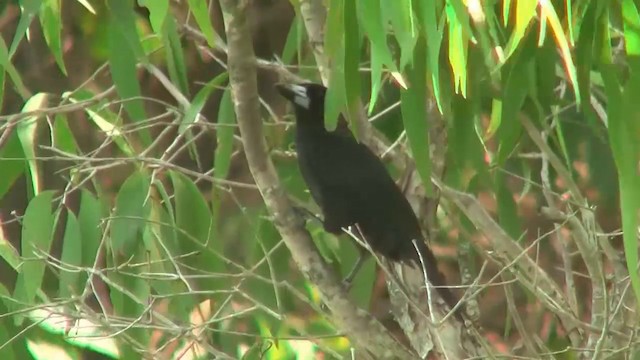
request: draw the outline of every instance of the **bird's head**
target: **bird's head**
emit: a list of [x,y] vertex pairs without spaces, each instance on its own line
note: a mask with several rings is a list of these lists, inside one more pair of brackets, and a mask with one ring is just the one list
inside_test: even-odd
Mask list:
[[312,117],[317,117],[322,120],[323,120],[325,96],[327,90],[323,85],[315,83],[304,83],[302,84],[277,84],[276,88],[280,94],[294,105],[297,114],[305,114]]

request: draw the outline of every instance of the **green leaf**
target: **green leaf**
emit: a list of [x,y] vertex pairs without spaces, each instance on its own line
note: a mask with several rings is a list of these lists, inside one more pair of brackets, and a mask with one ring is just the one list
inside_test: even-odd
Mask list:
[[[92,193],[85,189],[82,189],[80,197],[80,205],[78,213],[78,221],[82,242],[82,257],[81,266],[90,268],[94,267],[102,238],[102,229],[100,225],[102,218],[102,204]],[[87,275],[83,273],[81,276],[82,282],[86,281]]]
[[515,51],[523,39],[530,24],[536,15],[536,10],[538,3],[536,0],[518,0],[516,3],[516,12],[514,29],[505,48],[505,60],[509,58]]
[[367,114],[371,115],[375,107],[380,91],[382,88],[382,76],[383,64],[380,58],[377,53],[372,51],[371,54],[371,92]]
[[328,0],[329,3],[328,8],[327,21],[324,40],[325,51],[325,55],[335,63],[336,61],[336,56],[339,50],[343,48],[344,30],[344,0]]
[[62,49],[61,37],[62,25],[61,0],[45,0],[40,15],[40,20],[45,40],[54,57],[55,60],[63,74],[67,75],[67,71],[64,64]]
[[467,6],[465,4],[462,0],[448,0],[445,6],[445,10],[449,23],[455,22],[457,27],[460,27],[466,39],[471,39],[473,32],[471,26],[469,22],[469,14],[467,10]]
[[73,212],[67,210],[67,221],[64,233],[63,244],[61,258],[62,268],[59,277],[59,297],[67,299],[75,295],[79,295],[83,289],[83,284],[80,280],[80,270],[67,267],[80,267],[82,264],[82,251],[83,243],[78,220]]
[[[4,107],[3,106],[4,95],[3,97],[4,91],[5,86],[6,74],[4,70],[4,68],[1,64],[3,60],[1,58],[0,60],[0,108]],[[2,50],[0,50],[0,57],[2,57],[2,53],[1,55]],[[0,49],[2,48],[3,44],[1,44],[0,45]],[[1,43],[1,39],[0,42]]]
[[327,25],[325,35],[325,51],[327,58],[332,59],[330,73],[328,88],[325,100],[325,127],[330,130],[335,129],[340,114],[345,107],[346,99],[345,69],[344,66],[345,62],[344,23],[344,0],[330,0],[329,11],[327,18]]
[[[346,113],[349,119],[354,119],[358,116],[359,108],[358,110],[360,95],[360,76],[359,71],[360,49],[360,39],[358,22],[353,20],[353,14],[356,14],[356,6],[355,1],[345,1],[345,8],[343,13],[344,17],[344,71],[346,104],[349,110]],[[358,134],[357,127],[357,121],[350,121],[354,132]]]
[[[331,69],[330,82],[326,95],[324,107],[325,107],[325,115],[324,119],[326,128],[331,131],[336,128],[340,114],[344,110],[346,101],[346,87],[344,73],[344,48],[340,48]],[[357,132],[353,134],[357,136]]]
[[[42,177],[39,170],[36,158],[37,139],[36,138],[39,115],[25,117],[27,118],[17,123],[17,131],[28,166],[30,178],[32,186],[33,194],[38,194],[43,188],[42,182]],[[38,93],[29,99],[21,111],[24,113],[36,111],[47,106],[49,96],[45,93]]]
[[13,57],[20,43],[26,34],[33,20],[37,15],[41,8],[42,4],[42,0],[21,0],[20,3],[21,14],[20,19],[17,26],[9,53],[9,57]]
[[54,227],[54,215],[52,210],[52,206],[54,191],[44,191],[39,194],[30,201],[25,212],[22,225],[21,244],[21,254],[24,261],[20,267],[14,292],[14,296],[21,304],[33,304],[37,291],[41,287],[45,269],[45,260],[41,258],[50,253],[50,248],[52,240]]
[[513,198],[513,194],[507,185],[507,174],[502,171],[496,171],[494,175],[494,189],[496,196],[499,223],[511,238],[516,239],[521,238],[522,232],[522,225],[519,218],[517,206]]
[[504,0],[503,3],[502,20],[505,27],[508,25],[510,17],[509,17],[512,1],[513,0]]
[[[218,125],[216,132],[217,144],[214,157],[214,179],[226,179],[228,175],[231,164],[231,158],[233,150],[233,138],[235,131],[236,117],[230,90],[228,87],[224,93],[220,104],[218,116]],[[219,223],[220,208],[222,204],[222,199],[226,192],[215,185],[212,194],[212,210],[214,218],[214,224]]]
[[[380,1],[378,0],[357,0],[357,9],[358,19],[362,26],[371,44],[372,51],[381,61],[386,66],[395,68],[395,63],[393,62],[387,41],[387,37],[383,20]],[[351,6],[350,4],[349,11],[354,11]]]
[[[460,22],[449,21],[449,61],[453,71],[455,92],[467,97],[467,76],[468,46],[469,37],[466,32],[463,31],[463,27]],[[455,15],[453,13],[454,9],[448,6],[446,8],[448,18],[450,19]]]
[[[486,168],[484,160],[485,150],[482,143],[482,136],[475,132],[476,122],[478,121],[480,110],[479,100],[474,101],[475,97],[468,101],[464,99],[459,95],[455,95],[451,104],[452,112],[452,127],[449,133],[449,145],[451,149],[448,156],[452,159],[451,173],[455,174],[458,178],[462,177],[462,173],[468,169],[468,163],[474,170],[479,171]],[[447,165],[447,174],[449,171],[449,165]],[[456,185],[462,186],[462,182]],[[452,186],[457,184],[451,184]]]
[[[152,274],[158,274],[159,278],[150,280],[149,283],[158,296],[166,296],[169,301],[169,310],[172,320],[189,321],[189,313],[197,304],[197,298],[190,295],[184,296],[176,296],[176,294],[188,294],[189,289],[183,281],[167,281],[167,279],[162,277],[163,274],[174,274],[179,270],[174,267],[173,263],[165,260],[180,255],[178,242],[175,230],[175,221],[165,207],[160,206],[158,202],[153,202],[151,211],[154,223],[147,227],[144,235],[145,241],[148,245],[148,272]],[[157,180],[154,184],[161,193],[166,193],[161,182]]]
[[[191,180],[181,173],[169,172],[175,195],[174,200],[176,224],[178,231],[178,238],[183,254],[196,252],[189,260],[193,267],[202,271],[223,272],[226,267],[217,255],[223,253],[223,243],[214,237],[215,232],[212,214],[205,200],[199,190]],[[221,279],[208,280],[198,283],[204,288],[210,289],[220,285]]]
[[218,115],[218,126],[216,130],[217,143],[214,162],[215,167],[214,172],[214,178],[219,179],[226,179],[231,165],[231,157],[233,149],[233,136],[235,132],[236,117],[229,87],[224,92],[220,105]]
[[[5,326],[6,321],[0,321],[0,344],[3,344],[2,348],[0,348],[0,355],[4,359],[9,360],[18,359],[14,353],[13,346],[18,346],[13,338],[15,336],[13,331],[20,331],[17,329],[9,329]],[[0,309],[4,308],[4,306],[0,306]]]
[[391,23],[394,35],[397,40],[401,50],[399,68],[402,70],[413,58],[413,53],[418,37],[417,29],[411,4],[412,0],[396,0],[394,1],[381,1],[383,24]]
[[[3,38],[0,36],[0,74],[7,73],[12,81],[14,85],[16,90],[24,100],[25,99],[29,98],[31,93],[25,86],[21,78],[19,73],[12,63],[11,58]],[[4,84],[4,75],[3,75],[1,84],[5,85]],[[2,100],[5,97],[0,97],[0,105]]]
[[17,250],[5,236],[4,231],[0,230],[0,257],[10,266],[15,270],[18,270],[21,262],[20,256]]
[[412,81],[408,90],[401,90],[401,104],[402,118],[413,157],[415,161],[417,170],[428,195],[432,194],[433,190],[431,180],[431,162],[429,150],[429,132],[427,120],[426,105],[426,83],[427,79],[426,68],[426,61],[420,61],[426,57],[426,48],[424,41],[420,41],[417,46],[414,54],[415,58],[412,65],[406,69],[407,77]]
[[[125,265],[125,271],[120,272],[116,271],[112,272],[109,277],[109,295],[113,305],[114,315],[133,321],[139,318],[146,319],[145,314],[146,307],[150,300],[150,287],[147,280],[140,276],[140,272],[146,272],[146,266],[142,266],[130,267]],[[132,326],[122,330],[128,335],[142,344],[147,344],[149,340],[150,332],[142,326]],[[148,262],[143,257],[144,251],[137,249],[137,251],[131,253],[132,262],[138,264],[145,264]],[[124,346],[119,349],[121,358],[136,358],[131,349],[128,349]],[[119,267],[124,264],[110,264],[108,261],[107,265],[113,267]],[[138,245],[141,246],[142,240]]]
[[[126,111],[134,122],[142,122],[147,118],[143,103],[141,99],[141,91],[137,73],[136,65],[139,59],[143,57],[142,47],[138,38],[132,12],[133,8],[122,8],[123,0],[109,2],[114,5],[113,11],[108,30],[109,62],[112,78],[119,96],[124,100],[123,105]],[[140,135],[145,145],[150,144],[150,136],[147,130],[141,130]]]
[[[0,348],[0,355],[4,360],[25,359],[30,359],[32,358],[31,354],[27,351],[26,340],[27,336],[22,336],[16,337],[16,334],[23,334],[24,328],[15,325],[11,316],[0,317],[0,344],[4,344]],[[4,285],[0,283],[0,310],[0,314],[9,314],[12,309],[11,306],[7,304],[11,295]]]
[[68,120],[64,114],[57,114],[54,121],[53,130],[53,142],[52,146],[58,149],[67,153],[73,154],[77,154],[79,149],[78,145],[75,140],[74,136],[68,124]]
[[184,96],[189,96],[190,90],[189,92],[188,78],[180,35],[179,35],[177,31],[175,20],[173,17],[168,17],[164,24],[162,35],[169,73],[172,83],[176,85]]
[[569,82],[573,85],[577,105],[581,106],[581,96],[577,76],[577,71],[572,56],[570,43],[565,34],[563,25],[557,14],[553,5],[547,2],[541,2],[540,4],[541,10],[544,14],[552,30],[556,43],[556,44],[560,51],[560,55],[563,60],[567,74],[569,78]]
[[212,24],[208,6],[208,3],[204,0],[188,0],[189,8],[193,14],[196,22],[198,25],[206,40],[209,47],[215,47],[215,40],[216,38],[215,31]]
[[431,74],[433,89],[433,93],[440,113],[444,113],[441,94],[439,76],[440,78],[440,69],[439,65],[440,61],[440,52],[443,36],[442,32],[438,28],[437,16],[438,12],[436,1],[421,0],[419,4],[422,17],[422,24],[424,28],[424,33],[427,43],[427,51],[428,69]]
[[149,11],[149,21],[154,32],[159,35],[163,32],[163,28],[166,20],[170,14],[169,9],[169,0],[138,0],[138,5],[146,7]]
[[136,25],[136,21],[137,15],[134,8],[130,2],[125,0],[116,0],[107,2],[107,5],[111,11],[110,26],[111,26],[110,30],[118,31],[122,39],[122,43],[115,43],[116,49],[128,48],[134,55],[133,56],[138,59],[144,61],[144,53]]
[[115,209],[111,223],[111,242],[114,253],[118,253],[129,257],[136,245],[140,241],[140,237],[145,226],[148,213],[148,208],[147,203],[149,195],[149,180],[145,173],[139,172],[134,172],[124,183],[121,187],[116,198],[116,202]]
[[371,95],[368,110],[369,115],[373,111],[381,88],[381,78],[383,66],[386,66],[391,72],[398,72],[396,65],[392,58],[390,50],[387,41],[387,35],[385,32],[385,24],[383,21],[380,0],[357,0],[357,8],[358,20],[368,38],[371,45],[370,51],[371,63]]
[[[576,63],[578,82],[582,96],[586,99],[591,99],[591,75],[592,65],[594,61],[594,52],[596,37],[596,26],[597,22],[596,15],[596,7],[595,3],[590,3],[588,7],[580,27],[578,38],[578,43],[575,48],[576,54]],[[590,101],[583,101],[582,108],[585,113],[591,113],[592,110]]]
[[210,239],[211,230],[213,226],[211,214],[207,204],[199,190],[191,180],[181,173],[174,172],[170,172],[170,177],[173,184],[175,194],[174,203],[175,201],[176,223],[178,228],[184,232],[181,236],[180,244],[194,244],[195,241],[199,245],[191,248],[193,250],[208,246],[212,239]]
[[[84,108],[91,121],[108,137],[112,140],[125,155],[131,156],[135,156],[135,151],[124,136],[119,123],[121,119],[107,107],[99,105],[92,105]],[[96,95],[87,91],[79,91],[68,97],[68,98],[71,103],[77,103],[83,101],[87,101]]]
[[24,154],[21,142],[17,134],[14,133],[9,135],[8,139],[3,148],[0,149],[0,167],[2,170],[2,176],[0,176],[0,199],[4,197],[7,192],[13,185],[20,175],[24,172],[26,163],[26,157]]
[[296,16],[292,21],[282,53],[281,58],[284,63],[287,64],[294,62],[296,59],[295,57],[301,47],[300,46],[306,37],[306,31],[304,31],[303,25],[298,14]]
[[626,52],[628,56],[640,56],[640,15],[636,3],[632,0],[622,0],[622,8],[624,35],[624,43]]
[[531,91],[531,95],[539,100],[541,107],[541,113],[548,114],[551,110],[551,106],[559,102],[555,89],[558,84],[558,79],[556,70],[558,63],[558,57],[557,50],[552,42],[547,42],[541,46],[538,46],[535,52],[535,67],[531,68],[534,72],[530,86],[536,90]]
[[179,126],[179,133],[183,134],[191,124],[195,123],[197,117],[200,112],[206,103],[212,91],[220,87],[221,84],[228,79],[228,73],[225,72],[218,75],[202,87],[195,96],[188,107],[185,111],[184,117]]
[[530,35],[516,57],[511,58],[512,66],[503,68],[509,73],[506,76],[506,84],[503,92],[503,96],[500,126],[498,130],[498,138],[499,144],[497,156],[495,160],[497,164],[504,164],[504,161],[510,156],[517,145],[522,131],[522,126],[519,117],[520,111],[528,94],[531,80],[530,75],[535,64],[532,58],[532,52],[535,47],[535,40],[533,35]]
[[499,128],[502,122],[502,118],[503,102],[499,99],[493,99],[492,101],[490,122],[485,134],[484,139],[488,140],[492,138]]

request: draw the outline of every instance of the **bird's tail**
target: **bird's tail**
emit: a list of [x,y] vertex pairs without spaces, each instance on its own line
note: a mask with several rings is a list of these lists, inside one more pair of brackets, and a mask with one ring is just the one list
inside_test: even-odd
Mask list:
[[[428,281],[437,291],[442,298],[452,310],[454,309],[458,302],[455,296],[447,286],[446,278],[439,270],[437,266],[437,262],[433,253],[429,247],[421,239],[417,239],[411,242],[414,244],[413,254],[414,254],[413,258],[422,270],[424,275]],[[460,317],[459,309],[456,310],[456,315]]]

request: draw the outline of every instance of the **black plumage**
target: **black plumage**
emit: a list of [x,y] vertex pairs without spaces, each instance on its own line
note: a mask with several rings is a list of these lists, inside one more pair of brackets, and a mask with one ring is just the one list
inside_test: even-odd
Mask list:
[[326,88],[320,84],[309,83],[296,85],[277,85],[278,91],[294,105],[297,125],[295,140],[300,170],[312,196],[323,211],[325,231],[335,234],[341,234],[343,228],[355,225],[372,249],[388,259],[395,261],[406,261],[419,266],[420,261],[412,240],[416,240],[430,283],[436,287],[445,301],[451,306],[455,306],[455,299],[448,289],[440,287],[446,285],[444,276],[439,272],[434,255],[424,242],[419,223],[409,203],[388,172],[381,160],[367,147],[356,140],[348,129],[343,128],[330,132],[324,128],[324,107]]

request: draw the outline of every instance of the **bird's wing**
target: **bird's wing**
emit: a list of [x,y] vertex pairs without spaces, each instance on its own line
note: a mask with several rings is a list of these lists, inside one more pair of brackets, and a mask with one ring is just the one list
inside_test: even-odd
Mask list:
[[381,160],[363,144],[357,143],[354,139],[338,138],[340,143],[328,150],[326,159],[333,159],[330,166],[324,167],[332,172],[317,175],[322,178],[321,182],[324,186],[323,193],[330,192],[341,196],[331,196],[331,198],[341,206],[349,208],[351,213],[360,212],[367,206],[379,206],[389,201],[386,197],[394,197],[397,193],[396,185]]

